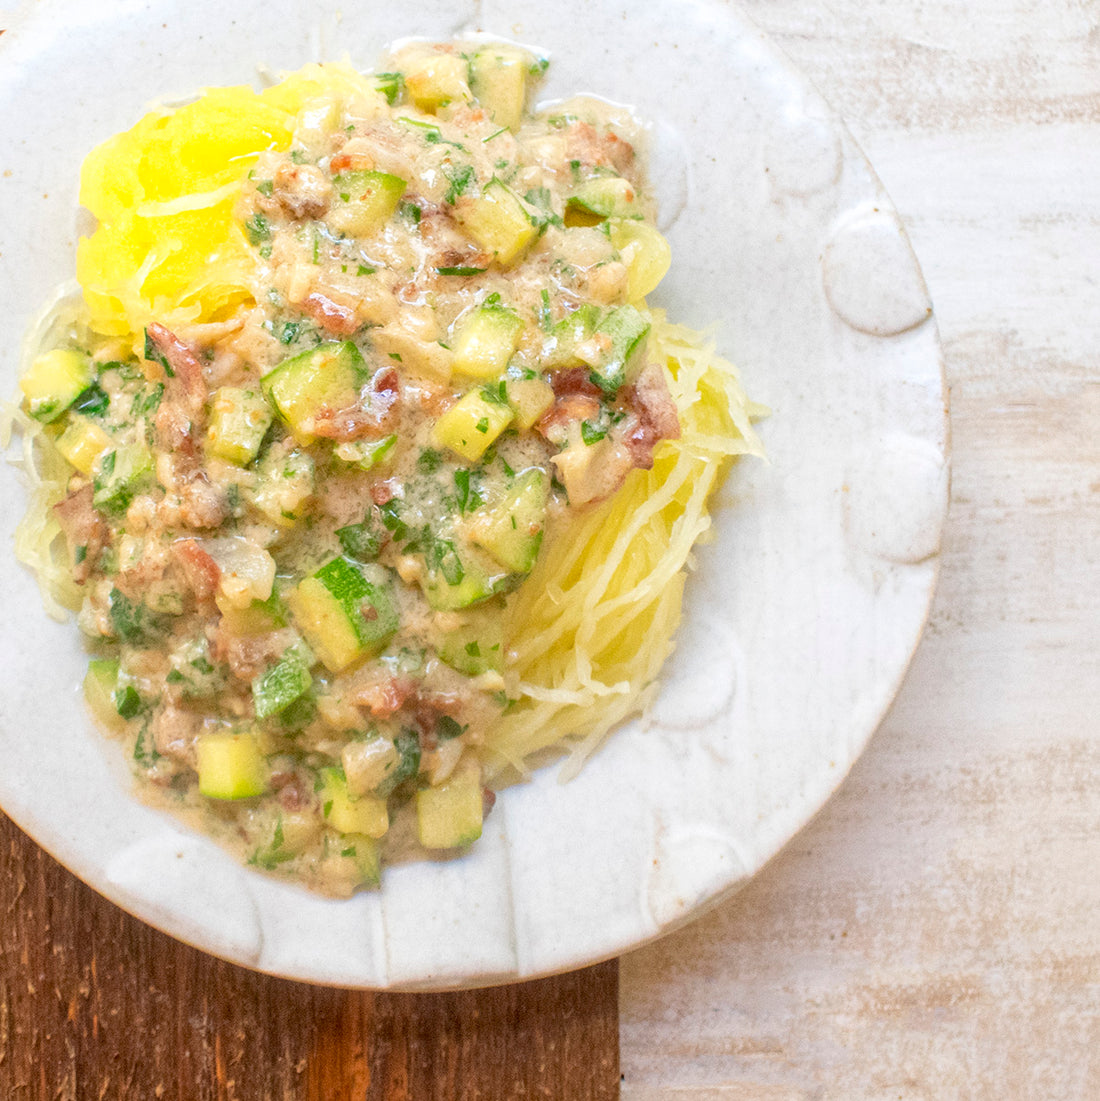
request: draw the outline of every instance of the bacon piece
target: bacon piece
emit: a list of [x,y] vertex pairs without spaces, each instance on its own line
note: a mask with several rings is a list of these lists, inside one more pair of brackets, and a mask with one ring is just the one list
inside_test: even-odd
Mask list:
[[342,152],[332,155],[329,165],[330,171],[333,175],[349,171],[372,171],[375,166],[375,161],[369,154],[360,152]]
[[581,394],[599,398],[602,392],[598,386],[591,380],[591,372],[588,368],[580,367],[559,370],[552,373],[550,377],[550,383],[557,397],[563,397],[568,395]]
[[197,415],[202,409],[208,393],[201,362],[191,348],[160,323],[154,322],[147,327],[146,331],[151,343],[168,364],[166,390],[172,401],[181,403],[192,415]]
[[678,414],[661,369],[655,365],[649,365],[642,372],[633,385],[627,388],[623,404],[628,411],[628,417],[623,421],[621,438],[629,450],[634,466],[646,469],[652,468],[654,448],[663,439],[679,439],[681,430]]
[[211,600],[217,591],[221,576],[221,570],[214,558],[194,539],[176,540],[172,545],[172,556],[179,566],[185,581],[198,601],[203,602]]
[[565,132],[567,159],[580,161],[582,165],[589,167],[612,167],[620,175],[626,176],[633,169],[635,158],[633,146],[612,132],[601,133],[589,123],[578,121],[570,125]]
[[71,560],[74,564],[72,571],[74,580],[80,584],[85,584],[109,536],[108,526],[93,505],[93,486],[89,484],[76,491],[54,506],[54,512],[65,536]]
[[354,307],[334,301],[331,297],[319,291],[311,291],[300,305],[300,308],[329,333],[341,336],[349,336],[361,326]]
[[328,208],[332,190],[331,183],[319,169],[311,165],[284,164],[275,171],[273,182],[273,195],[282,207],[295,218],[317,218],[322,216]]
[[346,698],[358,706],[365,707],[375,718],[388,718],[400,710],[414,693],[417,684],[409,677],[388,677],[379,681],[364,681],[355,685]]

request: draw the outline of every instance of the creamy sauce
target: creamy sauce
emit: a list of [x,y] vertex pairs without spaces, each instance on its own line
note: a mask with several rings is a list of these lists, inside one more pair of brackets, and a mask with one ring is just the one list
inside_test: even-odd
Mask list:
[[500,624],[505,603],[530,572],[544,539],[567,538],[571,516],[614,493],[631,468],[650,465],[655,444],[680,432],[662,372],[645,358],[648,322],[638,290],[638,229],[654,219],[628,115],[599,101],[579,98],[528,117],[525,94],[540,72],[538,59],[511,47],[413,44],[392,55],[377,82],[310,102],[288,151],[263,153],[248,174],[236,214],[253,252],[252,303],[202,327],[148,329],[144,358],[135,359],[110,340],[71,350],[89,357],[90,380],[55,423],[59,447],[76,469],[58,513],[84,599],[79,623],[103,653],[89,675],[89,699],[100,718],[127,739],[142,783],[236,849],[250,863],[337,895],[377,882],[378,850],[389,838],[418,836],[430,848],[458,847],[475,837],[493,796],[481,787],[479,749],[516,692]]

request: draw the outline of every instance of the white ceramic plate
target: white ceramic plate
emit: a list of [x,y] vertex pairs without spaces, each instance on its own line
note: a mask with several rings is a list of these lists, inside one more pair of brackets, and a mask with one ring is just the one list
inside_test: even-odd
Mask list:
[[[576,781],[561,785],[553,768],[500,797],[481,841],[461,859],[391,868],[381,892],[330,902],[238,866],[217,848],[131,798],[127,770],[87,721],[77,690],[85,664],[75,628],[46,620],[33,579],[10,558],[0,571],[0,607],[5,608],[0,674],[0,803],[15,821],[86,882],[144,920],[219,956],[287,977],[352,986],[410,988],[473,986],[549,973],[605,958],[655,937],[738,888],[808,820],[842,779],[892,700],[922,629],[934,584],[947,491],[944,391],[939,346],[923,279],[894,211],[867,163],[836,117],[754,28],[728,8],[702,2],[631,5],[587,0],[375,3],[40,0],[0,41],[0,385],[14,392],[19,338],[35,309],[74,266],[79,162],[91,146],[134,122],[151,99],[255,79],[259,65],[278,70],[345,56],[366,69],[395,37],[483,30],[545,48],[553,57],[546,98],[584,90],[632,105],[655,125],[659,190],[676,263],[654,302],[692,326],[718,322],[721,349],[742,365],[750,392],[775,410],[763,430],[771,461],[742,463],[721,493],[716,541],[700,550],[678,647],[650,721],[618,731]],[[4,544],[24,506],[20,479],[7,467],[0,483]]]

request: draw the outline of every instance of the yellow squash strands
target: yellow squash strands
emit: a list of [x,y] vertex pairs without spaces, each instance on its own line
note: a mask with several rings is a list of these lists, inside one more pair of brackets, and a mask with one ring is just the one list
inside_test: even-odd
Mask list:
[[618,493],[569,527],[568,538],[548,541],[531,576],[515,597],[506,617],[505,636],[521,686],[521,698],[488,736],[490,776],[525,770],[525,761],[547,750],[570,749],[573,756],[567,775],[573,774],[613,726],[645,709],[655,690],[657,674],[673,647],[691,549],[711,527],[707,504],[732,458],[743,453],[763,454],[750,420],[767,412],[747,399],[734,366],[716,354],[713,341],[690,329],[669,323],[661,311],[654,311],[650,349],[667,367],[681,422],[682,438],[660,444],[652,471],[634,470]]
[[151,111],[132,128],[105,141],[86,158],[81,174],[80,201],[99,221],[94,234],[78,242],[77,269],[93,331],[135,344],[146,325],[156,320],[169,328],[224,319],[253,300],[247,276],[254,262],[245,233],[233,216],[243,177],[262,151],[288,149],[303,107],[322,92],[352,95],[369,87],[363,77],[346,64],[310,65],[260,93],[246,86],[207,89],[195,102],[175,109]]
[[[747,400],[734,367],[716,354],[712,340],[667,320],[660,311],[653,313],[649,352],[666,365],[682,428],[681,439],[660,444],[651,471],[634,470],[616,496],[577,517],[563,539],[548,535],[533,573],[510,599],[504,626],[514,704],[485,736],[487,780],[505,781],[548,752],[570,751],[576,769],[616,724],[641,712],[652,697],[660,667],[673,648],[691,549],[710,529],[708,502],[734,456],[762,453],[750,421],[766,411]],[[310,66],[261,93],[245,88],[215,89],[179,110],[157,110],[89,155],[82,177],[81,200],[99,220],[97,231],[78,246],[78,272],[85,304],[78,324],[136,347],[145,326],[157,320],[169,327],[223,320],[252,305],[248,273],[254,258],[234,211],[243,176],[262,150],[286,149],[317,93],[360,94],[368,85],[346,65]],[[52,445],[53,432],[11,407],[2,429],[20,428],[33,499],[17,534],[17,555],[38,573],[50,614],[81,606],[52,506],[64,498],[69,468]],[[74,324],[72,307],[64,303],[51,313],[52,323]],[[44,325],[30,341],[34,352],[46,345]]]

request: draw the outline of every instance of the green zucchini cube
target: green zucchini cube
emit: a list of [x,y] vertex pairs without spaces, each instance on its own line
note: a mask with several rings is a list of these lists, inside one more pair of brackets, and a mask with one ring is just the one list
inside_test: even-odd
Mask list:
[[591,371],[591,379],[607,396],[613,396],[624,383],[632,360],[641,349],[650,329],[650,324],[646,317],[632,305],[624,305],[613,310],[599,323],[595,332],[609,338],[608,349]]
[[472,93],[496,125],[517,130],[522,122],[527,93],[528,76],[532,65],[532,57],[525,51],[505,45],[492,45],[476,51],[469,64]]
[[324,821],[333,829],[342,834],[362,834],[372,838],[379,838],[389,830],[389,820],[386,799],[372,794],[354,796],[349,792],[346,778],[342,768],[330,767],[319,770],[320,788],[319,793]]
[[509,572],[526,575],[533,568],[542,540],[550,488],[549,479],[543,469],[535,467],[520,473],[500,501],[490,506],[484,506],[471,515],[466,523],[466,532],[471,541],[486,551]]
[[468,392],[440,416],[431,429],[431,439],[434,445],[447,447],[461,457],[472,462],[478,461],[489,447],[509,425],[515,416],[510,406],[489,398],[477,389]]
[[20,386],[26,400],[28,412],[37,420],[47,423],[60,417],[93,380],[93,371],[89,357],[77,351],[68,349],[54,349],[36,356],[29,370],[20,380]]
[[126,510],[136,493],[152,483],[154,471],[153,453],[142,443],[133,443],[121,446],[100,456],[93,482],[93,504],[96,508],[115,513],[120,513]]
[[469,377],[486,380],[498,378],[505,370],[516,349],[523,330],[523,321],[512,309],[498,305],[483,305],[462,321],[452,340],[453,370]]
[[325,342],[324,344],[286,359],[262,377],[261,384],[265,396],[298,441],[306,446],[316,438],[311,431],[313,418],[323,409],[340,409],[355,403],[368,372],[363,357],[353,342]]
[[416,794],[416,809],[419,841],[426,849],[450,849],[465,846],[477,840],[481,835],[483,827],[483,795],[479,772],[475,769],[458,771],[440,786],[419,789]]
[[520,259],[537,236],[538,230],[522,200],[505,184],[495,177],[485,185],[479,196],[461,196],[455,204],[455,218],[479,247],[488,252],[504,267]]
[[380,230],[393,215],[406,189],[406,180],[385,172],[356,170],[338,174],[333,179],[333,197],[326,218],[328,224],[341,233],[356,237],[367,237]]
[[253,731],[236,733],[214,732],[200,734],[195,741],[199,790],[203,796],[223,800],[233,800],[254,797],[265,793],[268,783],[268,768],[257,736]]
[[256,457],[273,418],[271,409],[263,395],[238,387],[223,387],[214,392],[206,440],[209,454],[244,467]]
[[600,219],[613,218],[642,219],[644,215],[637,193],[628,180],[618,176],[599,176],[583,182],[567,200],[567,223],[569,211],[581,210]]
[[304,579],[286,598],[296,622],[313,651],[330,671],[337,672],[364,658],[379,653],[397,631],[398,618],[389,571],[376,564],[359,565],[344,556],[332,560],[311,576]]

